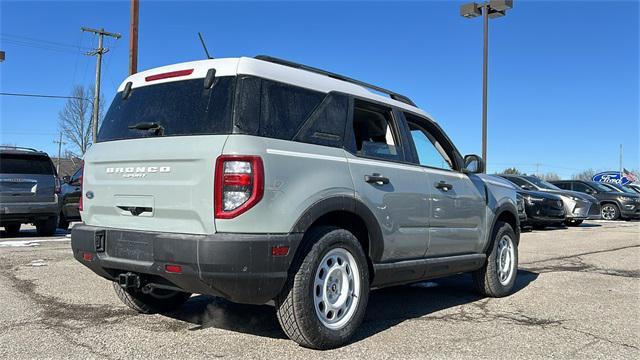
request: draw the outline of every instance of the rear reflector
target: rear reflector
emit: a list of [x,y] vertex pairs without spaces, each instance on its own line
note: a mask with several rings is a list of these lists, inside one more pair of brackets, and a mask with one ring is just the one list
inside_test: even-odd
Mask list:
[[182,273],[182,267],[179,265],[165,265],[165,271],[169,273]]
[[189,75],[193,73],[193,69],[189,69],[185,70],[181,70],[164,73],[153,75],[151,75],[144,78],[148,82],[163,79],[175,77],[185,76]]
[[93,254],[88,252],[84,252],[82,256],[83,256],[83,260],[88,261],[93,261]]
[[272,256],[287,256],[289,252],[289,246],[275,246],[277,247],[272,247]]

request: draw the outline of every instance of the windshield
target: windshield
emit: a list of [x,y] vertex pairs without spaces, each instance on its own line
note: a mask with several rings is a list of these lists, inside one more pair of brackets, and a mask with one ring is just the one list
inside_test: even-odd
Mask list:
[[543,189],[552,190],[561,190],[560,188],[548,182],[532,176],[528,176],[524,178],[538,187]]
[[151,128],[142,126],[137,129],[129,129],[137,124],[151,123],[163,128],[161,134],[167,136],[217,134],[231,133],[231,114],[233,96],[235,92],[235,77],[217,77],[211,89],[205,89],[203,85],[203,79],[195,79],[163,83],[155,85],[145,86],[132,89],[128,97],[124,100],[121,93],[117,93],[102,123],[98,136],[98,142],[125,139],[158,136],[157,128]]
[[611,192],[621,192],[623,191],[619,189],[612,184],[608,183],[601,183],[601,185],[606,187],[610,189],[608,190]]
[[614,187],[620,191],[625,193],[634,194],[634,195],[636,194],[634,191],[627,188],[621,185],[617,184],[609,184]]

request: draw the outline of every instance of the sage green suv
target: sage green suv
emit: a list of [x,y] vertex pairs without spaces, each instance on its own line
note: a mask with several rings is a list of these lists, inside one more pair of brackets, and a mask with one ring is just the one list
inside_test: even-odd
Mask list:
[[519,228],[515,188],[503,179],[484,176],[482,159],[474,155],[463,157],[432,117],[417,107],[409,98],[376,86],[308,66],[266,56],[197,61],[161,67],[129,76],[120,86],[99,131],[98,141],[85,156],[80,210],[84,224],[73,227],[72,246],[76,259],[114,284],[115,291],[125,304],[143,313],[177,309],[192,293],[211,294],[241,303],[262,304],[274,301],[279,321],[286,335],[303,346],[318,349],[334,348],[349,341],[364,317],[370,290],[471,271],[477,289],[487,296],[505,296],[511,293],[517,274]]

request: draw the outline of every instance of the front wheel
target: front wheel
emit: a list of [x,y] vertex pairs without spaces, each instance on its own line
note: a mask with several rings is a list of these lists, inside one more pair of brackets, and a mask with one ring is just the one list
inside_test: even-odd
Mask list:
[[144,314],[149,314],[161,312],[166,312],[175,310],[182,306],[190,297],[191,293],[182,292],[160,289],[155,289],[151,292],[146,294],[137,289],[123,289],[117,282],[113,282],[113,287],[118,297],[125,305],[138,312]]
[[473,273],[473,280],[475,288],[483,295],[493,297],[503,297],[510,294],[515,283],[517,273],[518,261],[518,249],[516,243],[516,235],[511,225],[505,222],[498,222],[495,227],[490,250],[487,260],[484,266]]
[[601,215],[602,219],[607,220],[617,220],[620,216],[620,211],[616,204],[604,204],[601,208]]
[[369,292],[369,278],[367,262],[362,247],[353,234],[346,230],[327,226],[310,229],[304,240],[305,247],[294,263],[286,285],[281,294],[276,298],[277,314],[280,325],[289,338],[306,347],[316,349],[329,349],[343,345],[351,338],[364,318]]
[[68,230],[70,224],[62,212],[61,212],[59,216],[58,227],[59,228],[64,230]]

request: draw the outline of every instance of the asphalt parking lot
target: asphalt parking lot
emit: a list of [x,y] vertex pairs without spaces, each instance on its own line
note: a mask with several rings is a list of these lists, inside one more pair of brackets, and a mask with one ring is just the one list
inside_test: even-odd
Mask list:
[[481,298],[470,290],[470,276],[463,275],[412,285],[379,290],[372,293],[365,321],[351,344],[336,350],[321,352],[304,349],[286,338],[279,328],[273,307],[239,305],[208,296],[194,296],[176,313],[139,316],[118,301],[109,282],[99,278],[72,258],[69,240],[64,231],[51,238],[37,238],[34,230],[23,230],[19,238],[0,237],[0,358],[285,358],[289,359],[320,358],[477,358],[640,358],[640,222],[613,222],[591,221],[577,228],[523,233],[520,245],[520,265],[516,294],[500,299]]

